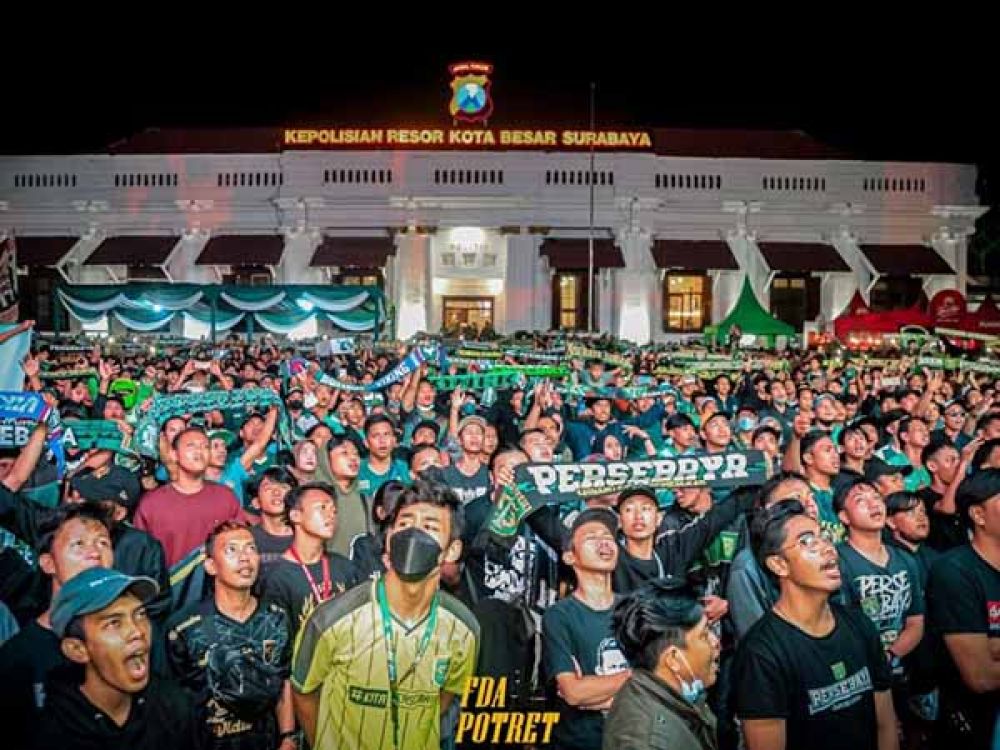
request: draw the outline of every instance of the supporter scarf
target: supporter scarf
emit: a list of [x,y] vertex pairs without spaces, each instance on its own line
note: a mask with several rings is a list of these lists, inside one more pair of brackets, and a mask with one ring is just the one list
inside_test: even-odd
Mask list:
[[415,347],[410,353],[386,374],[368,385],[357,385],[344,383],[324,373],[320,373],[317,378],[317,382],[339,390],[360,393],[379,391],[387,388],[391,385],[402,380],[412,373],[418,370],[423,363],[438,361],[442,351],[436,345]]
[[85,420],[67,419],[64,423],[63,444],[84,451],[95,449],[100,450],[107,450],[126,455],[135,455],[131,445],[131,439],[123,433],[118,423],[108,420]]
[[536,351],[531,349],[513,348],[505,351],[506,355],[519,359],[523,359],[527,361],[554,362],[562,362],[565,358],[565,352],[560,352],[554,353],[549,351],[545,352]]
[[97,371],[93,369],[68,369],[66,370],[52,370],[40,373],[39,378],[43,380],[72,380],[92,378],[97,379],[98,375]]
[[627,370],[632,370],[632,362],[627,358],[602,350],[588,348],[574,343],[569,343],[566,348],[566,357],[573,359],[594,359],[603,361],[607,365]]
[[483,373],[460,375],[446,375],[429,378],[429,381],[441,390],[452,390],[456,388],[461,388],[465,390],[479,390],[487,388],[496,388],[500,389],[520,386],[526,383],[529,378],[548,378],[557,379],[566,377],[570,374],[566,368],[537,366],[526,366],[522,367],[500,367],[491,369]]
[[515,469],[515,487],[503,487],[495,510],[489,523],[489,530],[501,538],[516,535],[518,526],[528,515],[546,505],[577,503],[584,498],[613,494],[636,488],[655,490],[697,486],[706,486],[714,489],[763,484],[771,474],[771,467],[762,451],[741,451],[622,462],[591,463],[523,464]]
[[31,392],[0,392],[0,445],[7,447],[21,447],[26,444],[30,438],[32,430],[31,423],[47,422],[48,430],[46,445],[56,462],[57,476],[61,478],[65,469],[65,458],[63,446],[63,428],[61,424],[58,411],[49,407],[40,393]]
[[292,445],[287,416],[282,399],[270,389],[254,388],[252,389],[226,391],[222,390],[191,394],[156,396],[151,406],[139,419],[134,438],[134,445],[140,454],[158,458],[158,438],[160,427],[171,417],[216,411],[237,411],[252,407],[266,409],[276,405],[280,412],[278,431],[280,442],[284,445]]
[[49,412],[49,408],[40,394],[32,392],[0,392],[0,447],[7,448],[20,448],[27,444],[35,424],[43,420]]

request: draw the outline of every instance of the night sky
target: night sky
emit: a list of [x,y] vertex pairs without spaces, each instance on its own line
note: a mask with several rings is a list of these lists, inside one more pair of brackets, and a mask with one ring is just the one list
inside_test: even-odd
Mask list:
[[596,24],[593,30],[513,24],[507,34],[483,34],[478,23],[414,27],[396,18],[387,32],[383,22],[312,25],[305,15],[284,18],[278,13],[270,33],[241,32],[187,18],[178,27],[151,19],[141,32],[52,32],[40,46],[31,39],[9,41],[26,47],[11,55],[3,86],[7,115],[0,133],[0,153],[67,153],[103,150],[108,144],[148,127],[231,127],[301,124],[447,124],[448,62],[478,58],[495,64],[493,125],[587,125],[589,81],[596,81],[598,125],[800,129],[859,158],[973,162],[990,169],[998,154],[993,116],[997,66],[989,49],[951,32],[932,37],[899,29],[865,35],[857,27],[819,37],[814,29],[763,36],[750,29],[724,35],[711,28],[648,24],[656,33],[640,37]]

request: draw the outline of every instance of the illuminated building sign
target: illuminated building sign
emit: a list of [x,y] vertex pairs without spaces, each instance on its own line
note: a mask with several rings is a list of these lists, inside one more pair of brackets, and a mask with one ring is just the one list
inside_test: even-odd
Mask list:
[[309,129],[287,128],[282,131],[281,144],[285,149],[409,150],[588,150],[592,147],[600,151],[643,151],[652,149],[652,136],[648,131],[607,129],[596,130],[556,129],[471,128],[455,127],[451,128],[329,128]]
[[452,96],[449,105],[449,111],[454,121],[475,122],[485,122],[491,114],[493,107],[490,91],[490,81],[489,77],[493,70],[493,66],[487,63],[475,62],[463,62],[449,66],[449,72],[452,77],[451,84]]

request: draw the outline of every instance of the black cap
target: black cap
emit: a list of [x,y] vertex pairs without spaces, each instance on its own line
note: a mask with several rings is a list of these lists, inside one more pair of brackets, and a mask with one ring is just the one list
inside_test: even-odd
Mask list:
[[619,509],[625,501],[634,497],[642,497],[650,499],[659,507],[659,502],[654,491],[652,489],[641,487],[637,487],[626,490],[618,494],[615,507]]
[[111,471],[103,477],[97,478],[90,474],[77,475],[72,478],[70,483],[72,488],[77,491],[84,500],[93,501],[102,501],[111,500],[132,512],[138,504],[140,489],[138,483],[128,471],[119,467],[112,467]]
[[570,549],[572,545],[572,541],[575,534],[583,525],[592,522],[597,522],[602,524],[609,530],[612,535],[617,535],[619,527],[617,515],[613,511],[603,508],[588,508],[579,513],[573,521],[572,525],[564,537],[564,549]]
[[681,413],[674,413],[667,418],[665,425],[665,430],[670,430],[687,426],[695,427],[692,419],[687,414]]
[[866,462],[864,476],[867,481],[875,481],[882,476],[889,476],[895,474],[900,474],[905,477],[912,473],[913,467],[909,465],[892,465],[879,458],[873,458]]
[[971,527],[971,521],[969,517],[969,508],[981,504],[1000,493],[1000,469],[991,469],[978,470],[969,477],[963,480],[959,486],[956,496],[956,503],[959,515],[967,525]]
[[892,423],[900,420],[908,416],[908,412],[901,409],[892,409],[883,413],[881,420],[881,426],[884,428]]

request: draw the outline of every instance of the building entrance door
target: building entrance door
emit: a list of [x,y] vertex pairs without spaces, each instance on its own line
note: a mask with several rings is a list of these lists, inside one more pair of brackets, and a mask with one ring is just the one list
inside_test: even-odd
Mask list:
[[491,330],[494,326],[494,297],[449,297],[445,296],[443,300],[443,308],[442,319],[443,329],[447,331],[457,331],[462,328],[473,327],[477,332],[488,326]]

